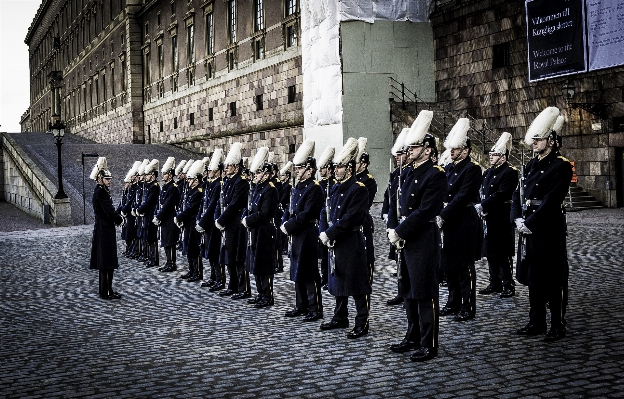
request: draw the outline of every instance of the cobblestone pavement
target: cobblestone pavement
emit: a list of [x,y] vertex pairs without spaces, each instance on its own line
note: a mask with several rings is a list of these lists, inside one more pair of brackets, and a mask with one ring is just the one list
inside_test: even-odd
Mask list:
[[[568,338],[548,345],[539,338],[519,338],[514,331],[526,323],[528,311],[527,287],[518,286],[518,296],[508,299],[478,295],[477,319],[462,324],[443,318],[440,328],[440,352],[438,358],[426,363],[411,363],[406,355],[393,354],[388,347],[402,338],[406,324],[403,308],[384,305],[396,290],[393,264],[385,259],[386,244],[377,219],[377,263],[371,307],[371,333],[355,341],[344,338],[344,331],[319,331],[319,322],[308,324],[282,316],[294,303],[293,285],[286,272],[275,277],[276,306],[258,311],[239,301],[224,299],[179,278],[180,273],[164,274],[123,258],[113,284],[124,297],[118,301],[101,301],[97,295],[97,272],[88,269],[91,225],[16,232],[0,232],[0,398],[113,397],[258,397],[277,398],[300,397],[378,398],[385,397],[434,397],[438,398],[479,397],[515,398],[560,397],[624,397],[624,300],[622,264],[624,210],[603,209],[569,214],[570,302],[568,310]],[[487,266],[483,261],[478,262],[478,289],[486,285]],[[334,300],[324,291],[325,321],[329,320]],[[441,289],[441,303],[445,302],[445,289]]]

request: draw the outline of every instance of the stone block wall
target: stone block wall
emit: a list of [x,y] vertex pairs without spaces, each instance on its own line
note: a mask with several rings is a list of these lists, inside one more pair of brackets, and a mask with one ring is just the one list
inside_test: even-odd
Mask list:
[[[453,0],[437,7],[431,16],[434,35],[436,93],[438,105],[455,119],[469,114],[477,120],[473,123],[479,128],[486,126],[492,142],[496,140],[502,132],[507,131],[513,135],[516,147],[537,114],[548,106],[557,106],[567,118],[562,131],[563,141],[562,154],[575,162],[578,183],[606,205],[615,206],[615,189],[622,176],[615,176],[615,163],[616,127],[613,118],[624,116],[623,90],[624,86],[624,66],[529,83],[528,78],[525,1],[521,0],[477,0],[468,2]],[[575,103],[606,103],[606,111],[601,118],[567,103],[562,90],[568,83],[576,87]],[[508,43],[509,49],[508,65],[493,69],[494,46]],[[605,189],[607,180],[611,180],[611,192]]]

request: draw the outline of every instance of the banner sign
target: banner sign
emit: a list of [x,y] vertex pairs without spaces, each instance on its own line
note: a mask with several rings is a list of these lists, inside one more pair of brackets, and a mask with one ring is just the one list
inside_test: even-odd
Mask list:
[[586,43],[584,8],[583,0],[534,0],[526,2],[529,78],[531,82],[554,77],[578,73],[587,71],[587,62],[585,49]]
[[587,15],[589,58],[589,70],[594,70],[606,68],[624,64],[624,0],[587,0]]

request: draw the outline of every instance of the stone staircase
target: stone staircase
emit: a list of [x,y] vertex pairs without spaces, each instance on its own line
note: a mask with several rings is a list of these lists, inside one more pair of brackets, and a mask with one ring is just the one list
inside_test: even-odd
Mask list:
[[578,211],[587,209],[604,208],[600,201],[597,200],[576,183],[571,183],[569,193],[565,200],[564,205],[568,211]]
[[[157,144],[99,144],[72,134],[66,133],[63,139],[62,150],[63,178],[64,191],[69,197],[71,205],[71,219],[75,225],[83,224],[83,215],[87,224],[94,222],[91,201],[94,183],[89,176],[97,158],[85,158],[84,171],[84,216],[83,212],[83,178],[82,153],[89,154],[98,154],[107,158],[107,164],[113,176],[113,181],[111,185],[111,194],[115,205],[119,202],[123,185],[123,179],[135,160],[151,159],[159,159],[161,168],[168,156],[176,157],[176,163],[183,159],[201,159],[204,155],[169,145]],[[50,181],[58,188],[57,155],[57,150],[53,136],[45,133],[16,133],[10,135],[23,151],[41,170]]]

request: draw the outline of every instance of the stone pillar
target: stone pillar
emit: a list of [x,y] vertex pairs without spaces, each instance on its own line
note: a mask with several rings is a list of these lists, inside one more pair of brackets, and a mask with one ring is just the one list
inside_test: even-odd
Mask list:
[[145,143],[144,126],[143,102],[142,51],[142,28],[139,19],[137,15],[140,10],[142,5],[140,0],[126,0],[126,33],[127,41],[126,56],[128,80],[128,92],[132,122],[132,143],[141,144]]
[[53,199],[53,210],[52,208],[53,215],[53,219],[52,223],[57,226],[71,226],[72,224],[70,198],[65,198],[63,199]]

